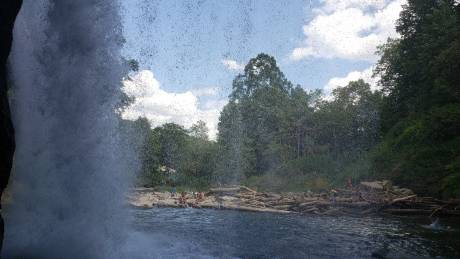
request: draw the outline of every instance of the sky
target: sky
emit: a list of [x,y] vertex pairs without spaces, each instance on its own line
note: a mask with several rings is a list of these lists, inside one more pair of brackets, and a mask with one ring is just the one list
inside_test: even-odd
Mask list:
[[123,51],[124,58],[139,60],[140,71],[124,82],[124,91],[135,98],[134,104],[125,111],[124,118],[135,119],[141,116],[148,118],[153,127],[169,122],[175,122],[187,128],[200,119],[207,123],[211,139],[215,139],[219,114],[229,95],[233,78],[242,71],[247,62],[261,52],[274,56],[279,66],[289,80],[305,89],[323,89],[327,95],[334,88],[345,85],[350,81],[362,78],[377,89],[377,79],[371,78],[373,66],[378,58],[375,54],[377,46],[385,42],[388,37],[398,37],[394,27],[405,0],[212,0],[127,0],[122,3],[123,32],[126,42]]

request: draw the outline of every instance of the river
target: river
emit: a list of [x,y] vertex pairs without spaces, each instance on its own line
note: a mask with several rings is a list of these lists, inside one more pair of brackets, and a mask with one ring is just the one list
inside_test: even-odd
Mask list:
[[374,256],[386,256],[390,258],[438,257],[460,257],[460,225],[457,219],[444,219],[440,221],[444,230],[434,231],[423,226],[430,223],[428,218],[378,216],[354,217],[349,216],[343,217],[300,215],[282,215],[267,213],[255,213],[223,210],[162,208],[160,209],[136,209],[132,211],[134,218],[134,227],[136,231],[136,246],[141,245],[150,248],[144,253],[134,246],[130,249],[137,250],[135,258],[161,257],[166,258],[186,257],[195,258],[209,257],[232,258],[316,258],[320,257],[331,258],[370,258]]

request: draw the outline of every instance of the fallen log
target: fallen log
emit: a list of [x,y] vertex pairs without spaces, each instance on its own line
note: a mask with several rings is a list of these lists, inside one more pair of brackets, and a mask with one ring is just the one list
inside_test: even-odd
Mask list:
[[293,201],[272,201],[270,202],[266,202],[266,204],[272,205],[276,206],[274,205],[292,205],[290,206],[298,204],[297,202]]
[[416,197],[418,195],[412,195],[404,197],[394,199],[389,203],[392,204],[403,201],[409,200]]
[[257,199],[265,202],[273,202],[277,201],[281,199],[281,197],[275,198],[277,197],[269,198],[261,197]]
[[317,200],[315,201],[314,201],[302,203],[301,203],[297,206],[301,208],[303,207],[306,207],[317,204],[318,202],[318,200]]
[[251,189],[245,186],[240,186],[240,189],[253,193],[257,193],[257,191]]
[[370,189],[380,190],[384,190],[384,185],[380,182],[376,181],[372,182],[366,182],[364,181],[360,183],[361,185]]
[[313,213],[311,212],[319,211],[319,209],[315,207],[310,207],[312,208],[309,208],[302,210],[302,213]]
[[237,194],[234,196],[242,199],[251,199],[255,200],[255,196],[250,194]]
[[264,203],[259,202],[255,201],[243,201],[245,202],[241,202],[240,204],[244,204],[253,206],[258,207],[266,207],[266,204]]

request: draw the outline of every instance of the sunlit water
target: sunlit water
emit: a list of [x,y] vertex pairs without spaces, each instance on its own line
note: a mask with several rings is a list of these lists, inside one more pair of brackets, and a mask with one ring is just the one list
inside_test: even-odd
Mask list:
[[[339,217],[296,215],[281,215],[266,213],[255,213],[219,210],[177,209],[149,209],[147,210],[133,210],[135,221],[134,226],[138,232],[136,240],[141,241],[143,247],[151,245],[156,247],[154,255],[142,254],[142,248],[131,247],[140,258],[146,258],[150,256],[171,257],[189,257],[193,258],[210,257],[239,258],[302,258],[333,257],[340,258],[347,257],[368,258],[374,256],[385,256],[391,258],[438,257],[460,257],[460,233],[454,219],[441,221],[445,227],[450,226],[450,230],[435,231],[424,228],[423,224],[429,224],[429,218],[404,218],[375,216],[367,217]],[[157,236],[160,232],[163,236]]]

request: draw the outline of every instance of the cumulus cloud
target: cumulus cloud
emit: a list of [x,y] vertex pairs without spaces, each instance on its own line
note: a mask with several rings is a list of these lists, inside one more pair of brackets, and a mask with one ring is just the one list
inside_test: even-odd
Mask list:
[[325,86],[324,88],[324,92],[326,95],[330,95],[334,89],[345,86],[351,81],[355,81],[359,79],[363,79],[365,82],[370,84],[372,90],[376,90],[379,89],[378,84],[379,77],[372,77],[373,73],[373,67],[370,67],[366,69],[361,71],[353,71],[347,74],[346,76],[342,77],[337,77],[331,78]]
[[140,117],[146,117],[150,122],[153,128],[166,123],[173,122],[188,128],[199,120],[205,121],[209,129],[209,138],[215,139],[217,132],[217,124],[220,113],[227,100],[212,100],[200,105],[198,96],[207,95],[217,95],[217,88],[206,88],[178,93],[168,92],[162,89],[160,84],[152,72],[148,70],[144,70],[123,81],[123,91],[129,96],[134,97],[135,101],[126,109],[122,115],[124,119],[134,120]]
[[218,93],[218,87],[204,87],[202,88],[192,89],[191,91],[194,95],[198,97],[207,96],[216,96]]
[[316,58],[340,58],[345,59],[375,61],[376,57],[375,52],[377,46],[385,42],[388,37],[398,37],[395,28],[395,22],[398,18],[405,0],[322,0],[320,7],[313,10],[316,16],[307,24],[303,26],[303,32],[306,37],[303,46],[294,49],[289,57],[293,60],[298,60],[311,57]]
[[223,59],[221,62],[227,69],[235,71],[240,71],[244,70],[244,64],[240,63],[237,62],[237,61],[230,59]]
[[387,5],[389,1],[387,0],[321,0],[322,5],[321,9],[328,12],[332,12],[336,10],[341,10],[352,7],[366,10],[367,9],[379,9],[383,8]]

